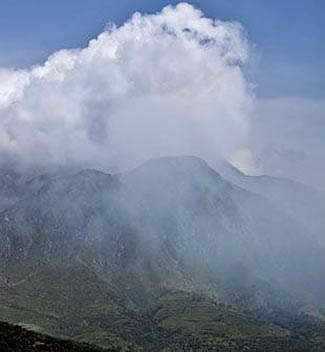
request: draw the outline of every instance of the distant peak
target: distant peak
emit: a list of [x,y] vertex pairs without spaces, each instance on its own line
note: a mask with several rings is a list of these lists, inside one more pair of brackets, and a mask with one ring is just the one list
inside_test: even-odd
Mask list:
[[171,167],[176,170],[184,169],[201,168],[210,168],[209,164],[203,159],[195,156],[187,155],[182,156],[169,156],[151,159],[142,164],[139,168],[161,167],[166,168]]

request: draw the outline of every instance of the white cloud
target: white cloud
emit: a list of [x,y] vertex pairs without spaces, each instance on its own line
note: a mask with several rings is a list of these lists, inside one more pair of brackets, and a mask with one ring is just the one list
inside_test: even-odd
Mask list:
[[23,90],[28,83],[29,78],[29,74],[24,71],[17,71],[2,69],[0,69],[0,111],[8,107],[16,101],[22,98],[22,94]]
[[84,49],[59,51],[53,54],[43,65],[22,71],[0,70],[0,152],[3,160],[9,159],[28,164],[53,165],[57,166],[73,163],[103,168],[128,167],[150,157],[174,154],[194,154],[211,160],[218,152],[228,158],[245,146],[249,125],[249,116],[252,100],[250,89],[242,71],[242,66],[249,58],[249,47],[240,25],[236,23],[214,21],[204,17],[200,11],[187,4],[183,3],[175,7],[168,6],[155,15],[142,15],[137,13],[121,27],[111,25]]

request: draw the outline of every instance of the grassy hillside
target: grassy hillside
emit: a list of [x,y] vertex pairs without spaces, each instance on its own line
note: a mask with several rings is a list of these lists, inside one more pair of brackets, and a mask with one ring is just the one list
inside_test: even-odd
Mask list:
[[[102,278],[80,263],[68,270],[62,271],[58,268],[52,268],[24,281],[0,291],[0,319],[8,321],[24,323],[41,333],[47,333],[66,339],[71,339],[81,342],[91,342],[103,348],[113,348],[119,351],[187,351],[191,348],[195,351],[239,351],[250,350],[263,352],[268,351],[325,351],[325,329],[321,321],[301,316],[288,317],[283,311],[272,311],[273,317],[259,311],[259,316],[240,311],[224,304],[219,303],[211,297],[178,290],[165,289],[155,292],[150,300],[145,304],[138,304],[119,287]],[[11,343],[21,343],[17,340]]]

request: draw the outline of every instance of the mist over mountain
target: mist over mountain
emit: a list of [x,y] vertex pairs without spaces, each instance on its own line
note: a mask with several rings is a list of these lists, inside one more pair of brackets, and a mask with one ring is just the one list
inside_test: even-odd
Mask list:
[[[262,313],[264,324],[276,323],[275,312],[283,319],[290,314],[309,314],[311,308],[320,314],[325,298],[324,276],[325,250],[301,223],[264,197],[241,188],[223,178],[203,160],[195,157],[171,157],[152,160],[129,172],[112,175],[93,170],[83,170],[76,173],[60,174],[46,178],[29,194],[0,214],[1,244],[0,248],[1,280],[0,311],[5,319],[15,323],[27,322],[47,333],[94,342],[107,347],[134,342],[138,347],[158,343],[162,337],[151,335],[145,340],[134,337],[150,324],[158,331],[171,328],[165,326],[165,319],[179,319],[174,300],[176,295],[181,297],[186,306],[195,296],[212,305],[210,313],[223,311],[228,322],[228,310],[217,305],[226,304],[238,311],[255,317],[257,327]],[[160,309],[173,309],[164,318],[160,317]],[[234,326],[229,322],[227,336],[231,339]],[[167,337],[161,347],[172,342]],[[278,342],[284,338],[279,331]],[[186,328],[182,334],[192,334]],[[102,311],[104,304],[111,306]]]
[[[10,336],[6,348],[18,345],[27,350],[42,350],[43,339],[54,348],[68,345],[76,350],[139,351],[196,351],[319,352],[325,349],[325,192],[317,188],[323,176],[314,174],[323,167],[311,167],[316,161],[321,165],[321,132],[313,142],[306,137],[309,171],[302,170],[297,135],[292,137],[290,151],[273,159],[274,150],[264,153],[282,123],[264,122],[263,108],[273,104],[260,104],[261,119],[253,117],[257,98],[249,74],[254,58],[254,47],[241,23],[211,19],[190,4],[181,3],[176,6],[169,5],[154,14],[135,13],[129,20],[119,26],[111,23],[83,48],[56,51],[43,63],[24,69],[0,69],[0,336]],[[311,104],[318,124],[322,117],[319,107]],[[271,175],[292,175],[292,179],[270,176],[264,172],[269,170]],[[290,167],[277,167],[287,160],[293,161]],[[318,180],[309,185],[295,180]],[[304,128],[299,126],[298,135],[304,135]],[[283,133],[281,143],[288,137]],[[76,340],[77,344],[62,339]],[[34,346],[39,338],[42,343]]]
[[325,213],[325,192],[319,189],[308,186],[299,182],[288,179],[276,177],[271,177],[266,175],[254,176],[250,176],[246,175],[235,168],[229,163],[221,159],[214,162],[214,166],[225,178],[237,185],[254,193],[261,195],[273,203],[275,206],[283,211],[293,219],[321,244],[324,245]]

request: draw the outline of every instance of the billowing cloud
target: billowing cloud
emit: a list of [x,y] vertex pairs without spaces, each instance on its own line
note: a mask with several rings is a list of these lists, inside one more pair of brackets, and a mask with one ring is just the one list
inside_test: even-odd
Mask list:
[[150,157],[178,154],[191,154],[203,157],[208,160],[214,158],[218,153],[228,158],[244,148],[249,128],[249,117],[252,99],[249,84],[245,78],[242,68],[249,56],[249,46],[241,26],[237,23],[217,21],[204,17],[202,13],[190,5],[183,3],[175,7],[167,6],[159,13],[152,15],[134,14],[130,20],[120,27],[111,25],[85,48],[74,50],[63,50],[55,53],[42,65],[21,71],[7,70],[0,71],[0,151],[2,160],[13,160],[19,163],[56,166],[73,164],[111,169],[129,167]]

